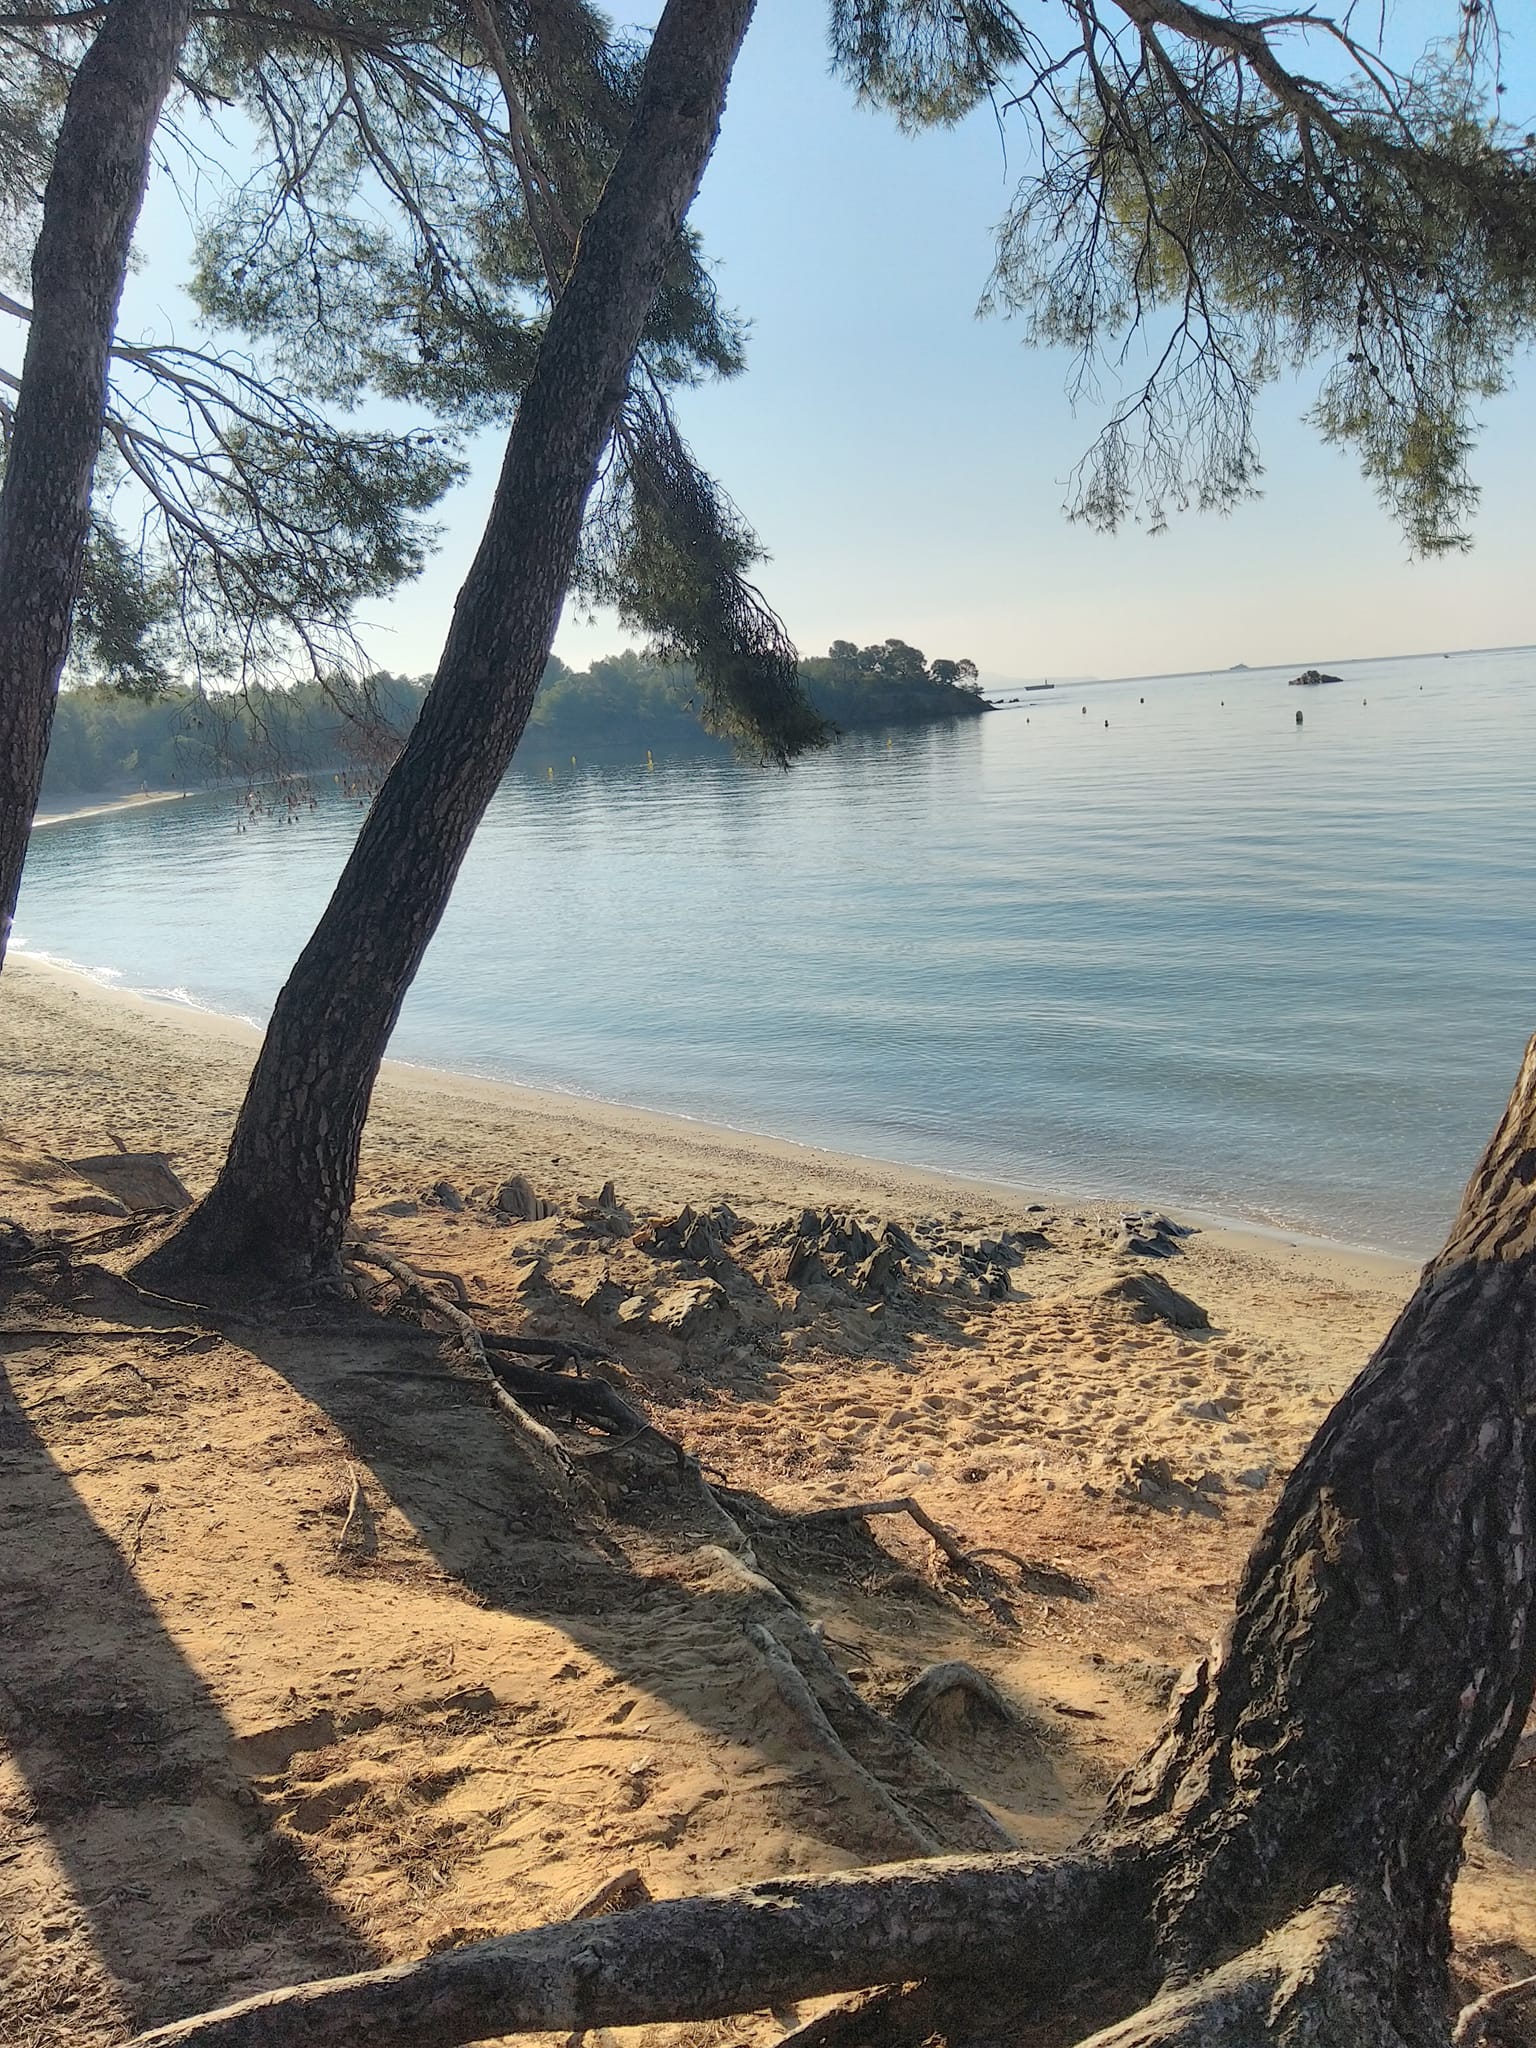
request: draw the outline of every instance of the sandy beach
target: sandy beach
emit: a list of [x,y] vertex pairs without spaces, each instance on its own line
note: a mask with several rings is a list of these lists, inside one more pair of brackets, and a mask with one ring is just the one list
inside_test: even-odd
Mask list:
[[[742,1628],[758,1595],[654,1465],[606,1464],[602,1512],[557,1507],[491,1407],[411,1320],[304,1307],[203,1337],[184,1307],[154,1313],[115,1292],[106,1251],[69,1305],[41,1284],[0,1311],[13,1428],[1,1601],[26,1624],[8,1639],[9,1759],[0,1764],[0,1901],[18,1935],[0,1987],[0,2033],[40,2048],[116,2043],[136,2026],[275,1983],[418,1953],[562,1915],[619,1874],[657,1896],[909,1853],[869,1789],[818,1754]],[[871,1704],[887,1708],[926,1666],[959,1658],[986,1672],[1018,1716],[1012,1735],[962,1722],[924,1735],[926,1754],[1015,1841],[1045,1850],[1072,1840],[1153,1731],[1175,1674],[1221,1625],[1244,1557],[1289,1468],[1413,1287],[1406,1263],[1208,1228],[1137,1253],[1118,1214],[580,1100],[390,1066],[370,1117],[355,1221],[367,1240],[461,1285],[502,1326],[597,1344],[625,1395],[698,1458],[826,1658]],[[0,979],[0,1213],[37,1235],[101,1230],[67,1161],[124,1146],[165,1151],[195,1194],[215,1171],[258,1040],[252,1029],[17,958]],[[1456,1921],[1469,1983],[1536,1966],[1536,1795],[1517,1772],[1459,1887]],[[848,1524],[807,1519],[844,1504],[912,1495],[964,1548],[1012,1561],[962,1579],[904,1516]],[[976,1846],[976,1807],[959,1811],[869,1755],[947,1847]],[[854,1263],[899,1224],[927,1262],[895,1291],[872,1290]],[[1207,1313],[1205,1328],[1139,1315],[1121,1283],[1152,1268]],[[709,2047],[778,2040],[792,2014],[632,2037]],[[704,1263],[681,1255],[665,1224],[687,1203],[725,1235]],[[494,1205],[508,1178],[522,1174],[552,1213],[517,1222]],[[820,1249],[793,1280],[795,1244],[811,1231]],[[591,1200],[611,1180],[620,1209],[599,1215]]]
[[115,793],[105,792],[56,805],[44,800],[33,817],[32,830],[55,826],[75,820],[184,800],[190,792],[184,789]]

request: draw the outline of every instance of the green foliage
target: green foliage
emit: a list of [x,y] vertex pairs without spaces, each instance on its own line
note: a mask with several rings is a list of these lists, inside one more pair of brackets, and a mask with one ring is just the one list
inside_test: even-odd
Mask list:
[[98,514],[93,517],[73,622],[70,668],[75,675],[99,680],[125,694],[142,697],[155,695],[168,683],[169,628],[175,609],[175,591],[167,578],[148,575],[143,557],[127,545],[109,521]]
[[68,57],[75,39],[59,29],[38,24],[12,48],[4,49],[0,70],[0,281],[23,286],[29,278],[30,256],[40,219],[41,196],[52,154],[53,138],[73,69]]
[[[183,93],[162,124],[196,166],[197,264],[191,287],[209,330],[195,346],[117,345],[96,510],[102,532],[142,534],[135,574],[122,542],[103,543],[91,578],[78,667],[141,690],[173,673],[209,681],[326,672],[350,657],[354,608],[416,575],[435,536],[427,514],[462,473],[458,436],[512,418],[532,370],[550,303],[625,133],[645,51],[579,0],[507,0],[446,11],[431,0],[389,0],[383,8],[201,12],[183,55]],[[24,6],[0,13],[0,256],[21,286],[58,110],[95,21]],[[661,390],[741,368],[743,327],[719,302],[696,237],[682,230],[646,330],[644,374]],[[219,153],[199,148],[198,121],[216,111],[251,147],[252,171],[220,183]],[[423,424],[410,431],[358,430],[346,414],[378,396],[406,404]]]
[[1224,509],[1254,489],[1260,472],[1252,430],[1252,394],[1282,371],[1321,360],[1326,371],[1313,419],[1327,439],[1354,445],[1368,474],[1420,553],[1463,546],[1476,493],[1467,470],[1474,403],[1500,387],[1500,364],[1536,312],[1536,182],[1527,148],[1494,146],[1484,125],[1467,117],[1463,81],[1436,69],[1403,94],[1393,120],[1361,110],[1322,129],[1225,79],[1195,103],[1168,76],[1152,72],[1112,97],[1090,96],[1075,108],[1072,127],[1081,140],[1019,205],[1003,230],[993,301],[1027,311],[1035,339],[1071,347],[1085,361],[1136,322],[1151,319],[1162,355],[1148,384],[1114,414],[1084,468],[1075,510],[1105,528],[1138,511],[1159,526],[1172,506]]
[[[436,9],[399,4],[331,35],[296,36],[278,53],[260,17],[232,16],[209,25],[204,86],[234,99],[258,135],[258,168],[201,222],[193,292],[207,317],[261,342],[286,376],[312,397],[348,405],[365,389],[428,407],[437,418],[470,425],[506,424],[530,376],[550,301],[625,133],[644,50],[613,33],[581,0],[509,0],[495,11],[499,50],[480,47],[474,9],[447,20]],[[664,384],[735,373],[741,366],[741,324],[720,308],[695,236],[684,230],[645,331],[646,366]]]
[[880,723],[921,723],[940,719],[974,716],[984,709],[975,664],[968,660],[938,659],[929,663],[922,651],[896,638],[862,648],[844,640],[834,641],[826,657],[806,659],[801,666],[802,682],[816,707],[839,726],[850,728]]
[[1193,9],[1179,0],[1070,0],[1020,16],[998,0],[833,0],[834,54],[863,95],[889,106],[906,126],[947,121],[989,97],[1006,132],[1023,124],[1025,171],[999,235],[997,266],[984,306],[1022,313],[1032,340],[1073,351],[1072,397],[1123,391],[1077,475],[1068,510],[1106,529],[1137,516],[1156,529],[1187,506],[1225,511],[1256,490],[1262,472],[1252,424],[1255,393],[1286,371],[1319,365],[1322,390],[1310,418],[1326,439],[1348,445],[1419,553],[1465,546],[1476,493],[1468,471],[1478,403],[1504,385],[1505,364],[1536,321],[1536,143],[1500,122],[1497,27],[1491,7],[1445,4],[1446,41],[1416,52],[1387,46],[1407,33],[1391,15],[1310,9],[1262,14],[1231,0]]
[[833,0],[830,24],[833,61],[863,99],[889,107],[907,130],[955,123],[982,101],[1009,68],[1025,60],[1034,40],[1010,8],[981,0],[945,0],[942,6],[927,0]]
[[724,494],[696,465],[664,406],[632,397],[619,427],[614,470],[590,526],[582,583],[592,595],[614,604],[625,623],[652,633],[654,659],[692,668],[705,728],[783,766],[799,753],[827,744],[833,735],[801,689],[796,652],[778,619],[745,575],[761,553],[754,537]]
[[[430,678],[409,679],[379,672],[354,688],[338,677],[287,687],[204,693],[172,685],[151,697],[130,695],[105,683],[78,683],[59,697],[43,788],[53,800],[127,787],[169,788],[291,780],[296,774],[340,772],[365,787],[378,778],[415,720]],[[523,759],[554,753],[612,754],[664,747],[673,753],[712,743],[701,734],[702,687],[693,669],[649,649],[603,658],[580,673],[551,657],[520,752]],[[893,639],[865,650],[837,641],[829,657],[805,661],[802,672],[814,715],[850,729],[974,716],[982,709],[970,662],[925,662],[921,652]],[[957,685],[940,673],[953,669],[961,679]]]

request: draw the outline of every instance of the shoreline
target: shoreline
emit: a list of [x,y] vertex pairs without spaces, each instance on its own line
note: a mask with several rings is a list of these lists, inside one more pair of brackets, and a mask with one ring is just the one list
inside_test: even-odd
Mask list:
[[78,820],[188,799],[194,792],[183,789],[169,790],[146,790],[113,796],[104,792],[88,794],[85,800],[63,809],[41,808],[34,814],[31,830],[36,830],[69,823]]
[[[562,1179],[597,1172],[593,1190],[615,1174],[599,1170],[605,1160],[626,1156],[631,1186],[661,1209],[700,1199],[699,1179],[707,1177],[726,1200],[735,1181],[759,1190],[743,1199],[795,1207],[810,1203],[893,1202],[912,1212],[939,1207],[1023,1220],[1041,1204],[1110,1225],[1135,1204],[1024,1186],[856,1154],[695,1118],[386,1058],[364,1142],[366,1163],[413,1148],[403,1133],[438,1124],[470,1152],[478,1153],[501,1132],[520,1131],[541,1150],[553,1138],[560,1148],[544,1155]],[[263,1030],[242,1018],[103,983],[87,972],[23,952],[12,954],[0,979],[0,1023],[38,998],[61,998],[161,1054],[179,1042],[202,1045],[226,1082],[239,1079],[226,1113],[232,1115]],[[1207,1245],[1346,1280],[1389,1286],[1413,1282],[1422,1260],[1147,1199],[1139,1207],[1169,1208],[1194,1223]],[[147,1141],[175,1149],[171,1137]]]

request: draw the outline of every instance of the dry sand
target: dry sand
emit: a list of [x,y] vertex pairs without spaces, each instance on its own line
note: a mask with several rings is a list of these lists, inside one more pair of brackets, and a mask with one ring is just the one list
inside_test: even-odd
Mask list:
[[[159,1337],[101,1259],[68,1296],[39,1283],[0,1307],[4,1378],[0,1843],[0,1909],[16,1933],[0,1968],[0,2038],[32,2048],[120,2039],[131,2027],[279,1982],[458,1942],[564,1913],[615,1874],[633,1869],[656,1896],[903,1853],[882,1808],[808,1741],[741,1625],[754,1597],[721,1561],[714,1529],[652,1463],[598,1460],[608,1504],[564,1511],[438,1338],[322,1304],[212,1336]],[[1162,1262],[1126,1256],[1115,1215],[621,1109],[391,1066],[369,1120],[358,1222],[415,1265],[454,1271],[499,1325],[602,1344],[628,1394],[703,1459],[857,1691],[884,1705],[927,1663],[960,1656],[988,1671],[1018,1712],[1022,1731],[932,1730],[941,1761],[1025,1845],[1068,1842],[1153,1728],[1171,1676],[1220,1626],[1243,1557],[1288,1467],[1387,1326],[1414,1278],[1399,1262],[1203,1229]],[[125,1145],[166,1150],[195,1191],[215,1170],[254,1050],[254,1032],[18,960],[0,982],[0,1212],[33,1231],[98,1228],[64,1160]],[[1536,1770],[1517,1771],[1457,1896],[1464,1959],[1482,1982],[1536,1968]],[[917,1226],[933,1253],[920,1285],[872,1297],[834,1254],[789,1281],[786,1226],[806,1206]],[[927,1537],[896,1518],[848,1530],[803,1521],[814,1508],[910,1493],[969,1547],[999,1546],[1027,1562],[972,1583],[943,1570]],[[1210,1312],[1209,1331],[1138,1322],[1104,1287],[1152,1264]],[[646,1239],[644,1224],[726,1202],[742,1224],[707,1268]],[[964,1237],[1039,1232],[1016,1247],[1006,1294],[987,1295]],[[789,2016],[652,2034],[701,2044],[777,2040]],[[967,1828],[889,1760],[864,1758],[954,1843]],[[556,1214],[516,1224],[490,1206],[507,1176],[524,1174]],[[596,1220],[579,1205],[611,1179],[630,1219]],[[364,1505],[343,1540],[356,1477]]]

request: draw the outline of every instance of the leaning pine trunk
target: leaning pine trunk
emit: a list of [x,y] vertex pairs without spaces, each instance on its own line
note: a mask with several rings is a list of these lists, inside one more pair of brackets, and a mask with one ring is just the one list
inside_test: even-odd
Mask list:
[[532,708],[576,555],[584,508],[626,387],[631,360],[717,134],[728,79],[752,12],[752,0],[669,0],[651,44],[631,126],[556,305],[509,442],[486,533],[458,601],[437,675],[404,751],[381,787],[330,902],[278,999],[222,1171],[208,1197],[145,1263],[146,1271],[256,1272],[303,1277],[335,1264],[352,1201],[360,1138],[375,1078],[399,1009],[441,915],[474,832],[511,759]]
[[100,30],[82,60],[67,99],[44,197],[42,223],[32,262],[32,316],[0,498],[0,963],[8,943],[84,559],[92,487],[105,407],[108,361],[133,233],[146,189],[151,143],[188,28],[190,0],[109,0]]

